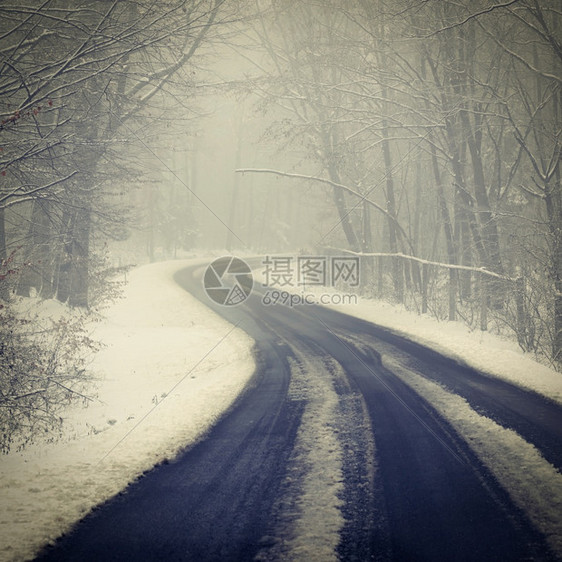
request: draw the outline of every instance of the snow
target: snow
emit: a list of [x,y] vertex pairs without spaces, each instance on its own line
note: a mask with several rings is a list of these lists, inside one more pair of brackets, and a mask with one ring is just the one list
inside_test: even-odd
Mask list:
[[320,562],[337,562],[336,550],[345,521],[341,509],[343,502],[343,446],[333,426],[338,425],[339,409],[338,395],[335,391],[333,377],[344,375],[340,367],[326,358],[311,358],[299,350],[292,348],[297,360],[291,360],[291,380],[288,393],[290,401],[305,402],[305,408],[301,418],[294,449],[290,458],[283,486],[286,490],[275,509],[277,522],[270,546],[255,557],[256,561],[285,560]]
[[[354,294],[347,290],[340,291],[332,287],[308,286],[304,292],[301,286],[288,285],[268,288],[300,296],[292,302],[319,302],[322,295],[322,305],[348,315],[368,321],[434,350],[460,363],[471,367],[482,372],[543,395],[554,401],[562,404],[562,374],[547,366],[539,363],[529,354],[525,354],[514,341],[486,331],[472,330],[460,322],[439,321],[428,314],[422,315],[407,310],[402,306]],[[268,286],[265,271],[262,265],[254,271],[254,278],[264,286]],[[291,299],[277,301],[290,305]],[[354,298],[342,299],[342,295]]]
[[[96,399],[85,409],[76,405],[66,416],[64,436],[55,443],[35,444],[21,452],[0,457],[0,561],[30,559],[43,545],[57,538],[92,508],[112,496],[152,466],[200,440],[233,402],[251,378],[255,367],[252,351],[253,341],[177,286],[172,275],[194,260],[167,262],[140,267],[130,273],[124,298],[110,308],[104,320],[93,327],[93,337],[105,344],[89,366],[96,377]],[[311,555],[311,547],[330,560],[343,524],[341,509],[342,450],[329,425],[336,407],[333,383],[320,375],[325,369],[307,363],[305,370],[293,367],[294,379],[291,392],[303,392],[302,384],[311,400],[307,404],[292,461],[296,468],[308,467],[292,491],[295,499],[290,539],[276,548],[295,557]],[[476,413],[462,398],[410,372],[388,357],[382,357],[386,365],[424,397],[451,422],[468,443],[559,553],[562,549],[560,474],[517,434]],[[562,375],[523,354],[515,343],[486,332],[471,331],[460,323],[440,322],[428,316],[420,316],[390,304],[359,297],[357,303],[330,307],[385,327],[473,367],[542,394],[562,404]],[[43,315],[54,317],[63,313],[59,303],[48,301],[41,305]]]
[[514,341],[503,338],[490,332],[472,331],[460,322],[441,322],[428,315],[418,315],[399,306],[358,296],[357,303],[328,305],[329,307],[389,329],[393,332],[430,348],[465,365],[543,395],[562,404],[562,374],[534,360],[529,354],[525,354]]
[[548,463],[536,448],[527,442],[513,430],[505,428],[488,418],[477,413],[466,400],[404,367],[397,361],[382,355],[383,364],[415,390],[417,394],[426,399],[453,427],[494,475],[498,482],[508,493],[514,502],[528,517],[537,529],[543,533],[552,549],[558,556],[562,556],[562,475],[555,467]]
[[[174,283],[173,273],[192,262],[181,261],[155,264],[138,268],[131,273],[124,297],[107,312],[105,320],[94,327],[93,337],[105,344],[90,366],[97,378],[96,399],[86,409],[77,406],[67,413],[63,438],[57,442],[33,445],[21,452],[0,457],[0,560],[19,560],[31,558],[41,546],[58,537],[95,506],[114,495],[153,465],[176,454],[183,448],[200,440],[238,396],[253,374],[255,365],[251,351],[253,342],[245,333],[220,318]],[[43,314],[58,315],[62,308],[52,300],[43,304]]]

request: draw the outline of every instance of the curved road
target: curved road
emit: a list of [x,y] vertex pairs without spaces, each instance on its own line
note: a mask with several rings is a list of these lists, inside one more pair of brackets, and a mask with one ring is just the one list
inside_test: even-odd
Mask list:
[[[537,448],[554,467],[562,467],[562,408],[538,396],[481,374],[371,324],[319,307],[263,306],[259,289],[240,307],[211,307],[255,338],[258,369],[249,388],[204,440],[174,461],[157,467],[78,524],[73,532],[42,553],[37,560],[107,561],[180,560],[192,561],[327,560],[330,548],[341,560],[478,561],[556,560],[546,541],[448,422],[386,365],[387,356],[425,380],[437,381],[465,399],[475,411],[514,431]],[[335,502],[326,505],[325,537],[319,537],[318,520],[322,531],[322,516],[306,520],[306,513],[324,513],[314,506],[323,490],[322,477],[333,486]],[[176,275],[177,283],[209,305],[201,288],[200,271],[190,267]],[[312,474],[318,480],[317,489],[307,493]],[[316,519],[316,526],[303,534],[302,525]],[[341,516],[334,525],[328,519],[335,511]],[[309,543],[302,546],[302,537],[309,534]],[[327,411],[333,419],[322,421]],[[307,437],[315,446],[306,448]]]

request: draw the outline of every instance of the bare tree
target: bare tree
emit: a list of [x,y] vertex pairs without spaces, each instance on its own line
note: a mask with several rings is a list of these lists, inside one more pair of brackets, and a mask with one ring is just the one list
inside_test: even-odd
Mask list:
[[[562,205],[560,191],[561,126],[560,85],[561,68],[560,13],[554,1],[483,2],[356,1],[343,4],[329,0],[312,4],[295,0],[286,4],[260,2],[265,14],[257,31],[264,54],[255,65],[263,69],[263,95],[293,116],[282,123],[283,131],[292,139],[302,141],[303,151],[318,168],[296,173],[335,186],[333,203],[344,240],[336,243],[330,230],[331,244],[377,256],[380,289],[384,265],[390,263],[395,296],[404,281],[415,304],[420,290],[424,304],[440,316],[443,283],[448,285],[448,318],[460,317],[486,330],[490,315],[498,326],[512,326],[523,348],[545,352],[557,363],[562,349],[561,244]],[[276,169],[275,173],[291,177],[295,171]],[[428,295],[429,283],[435,292]]]
[[194,81],[187,67],[226,13],[224,0],[104,1],[33,0],[25,5],[0,5],[0,419],[3,430],[0,447],[3,451],[32,439],[39,432],[56,429],[60,421],[58,413],[69,401],[86,398],[88,378],[84,366],[84,353],[96,348],[83,331],[83,322],[61,321],[48,325],[18,316],[10,304],[10,289],[15,283],[23,295],[33,289],[76,307],[88,307],[92,299],[90,281],[97,258],[92,250],[92,240],[102,232],[107,236],[122,236],[124,225],[122,209],[110,202],[131,169],[127,165],[127,155],[140,147],[149,149],[152,111],[160,118],[171,110],[172,89],[189,91]]
[[[81,307],[88,303],[88,269],[92,224],[116,219],[116,214],[107,210],[107,181],[117,171],[108,155],[111,147],[131,139],[142,144],[142,138],[137,131],[149,105],[157,105],[174,77],[189,86],[191,79],[185,69],[219,18],[224,2],[217,0],[187,0],[179,2],[144,3],[119,1],[86,3],[44,2],[27,8],[6,7],[1,11],[4,53],[0,92],[6,102],[3,110],[1,170],[4,179],[0,193],[0,205],[4,210],[26,205],[35,219],[31,223],[45,225],[29,232],[27,279],[22,280],[22,290],[33,285]],[[50,259],[37,259],[38,248],[49,249]],[[5,224],[0,223],[0,228],[5,234]],[[6,255],[6,242],[1,252]]]

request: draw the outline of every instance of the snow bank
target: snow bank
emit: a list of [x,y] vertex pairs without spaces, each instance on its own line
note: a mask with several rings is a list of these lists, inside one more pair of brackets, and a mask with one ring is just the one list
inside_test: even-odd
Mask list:
[[341,509],[344,503],[342,497],[344,490],[343,468],[344,446],[334,428],[338,423],[339,403],[334,384],[335,377],[345,377],[340,367],[334,362],[326,358],[312,358],[293,347],[296,359],[290,359],[291,369],[291,380],[288,393],[289,400],[305,403],[293,451],[289,460],[286,475],[283,482],[284,492],[274,509],[276,521],[273,537],[267,537],[272,544],[257,554],[254,560],[263,562],[282,560],[317,562],[338,562],[336,551],[345,522]]
[[401,307],[379,301],[358,297],[357,304],[331,305],[329,307],[346,314],[357,317],[389,329],[394,332],[435,350],[440,353],[492,376],[497,377],[544,395],[562,404],[562,374],[546,366],[537,363],[530,355],[523,353],[516,343],[487,332],[473,331],[459,322],[440,322],[427,315],[418,315]]
[[[138,268],[131,273],[124,297],[109,310],[104,321],[94,327],[93,337],[105,344],[90,366],[97,378],[96,400],[86,408],[76,407],[67,413],[63,438],[55,443],[31,446],[22,452],[0,457],[0,560],[20,560],[32,557],[41,546],[53,540],[68,529],[94,506],[117,493],[144,471],[200,439],[232,403],[250,379],[255,367],[251,351],[252,340],[239,329],[235,329],[179,287],[173,280],[173,273],[192,262],[181,261],[160,263]],[[58,307],[46,303],[45,310],[60,311]]]
[[[333,287],[307,286],[304,292],[300,286],[289,285],[281,287],[271,285],[268,289],[310,296],[309,302],[315,302],[343,313],[368,321],[434,350],[457,361],[487,374],[507,381],[546,396],[562,405],[562,374],[534,360],[532,356],[523,352],[515,342],[491,333],[470,329],[460,322],[442,322],[429,315],[419,315],[400,306],[350,293],[348,290],[339,291]],[[268,285],[264,265],[254,268],[254,278],[264,286]],[[342,304],[341,293],[354,297]]]

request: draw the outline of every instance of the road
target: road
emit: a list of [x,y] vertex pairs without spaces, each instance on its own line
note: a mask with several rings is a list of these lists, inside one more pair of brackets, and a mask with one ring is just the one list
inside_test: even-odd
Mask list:
[[[543,537],[451,425],[380,358],[392,357],[423,379],[437,381],[464,398],[479,413],[516,432],[539,449],[545,458],[559,469],[562,465],[562,409],[537,395],[483,375],[373,325],[324,308],[308,305],[299,307],[263,306],[260,291],[256,291],[239,307],[211,307],[255,338],[258,369],[249,388],[204,440],[172,462],[160,465],[77,525],[74,531],[39,556],[37,560],[107,561],[142,560],[236,561],[263,560],[328,560],[330,550],[342,560],[477,561],[556,560]],[[175,277],[180,285],[210,305],[201,288],[200,273],[190,267]]]

